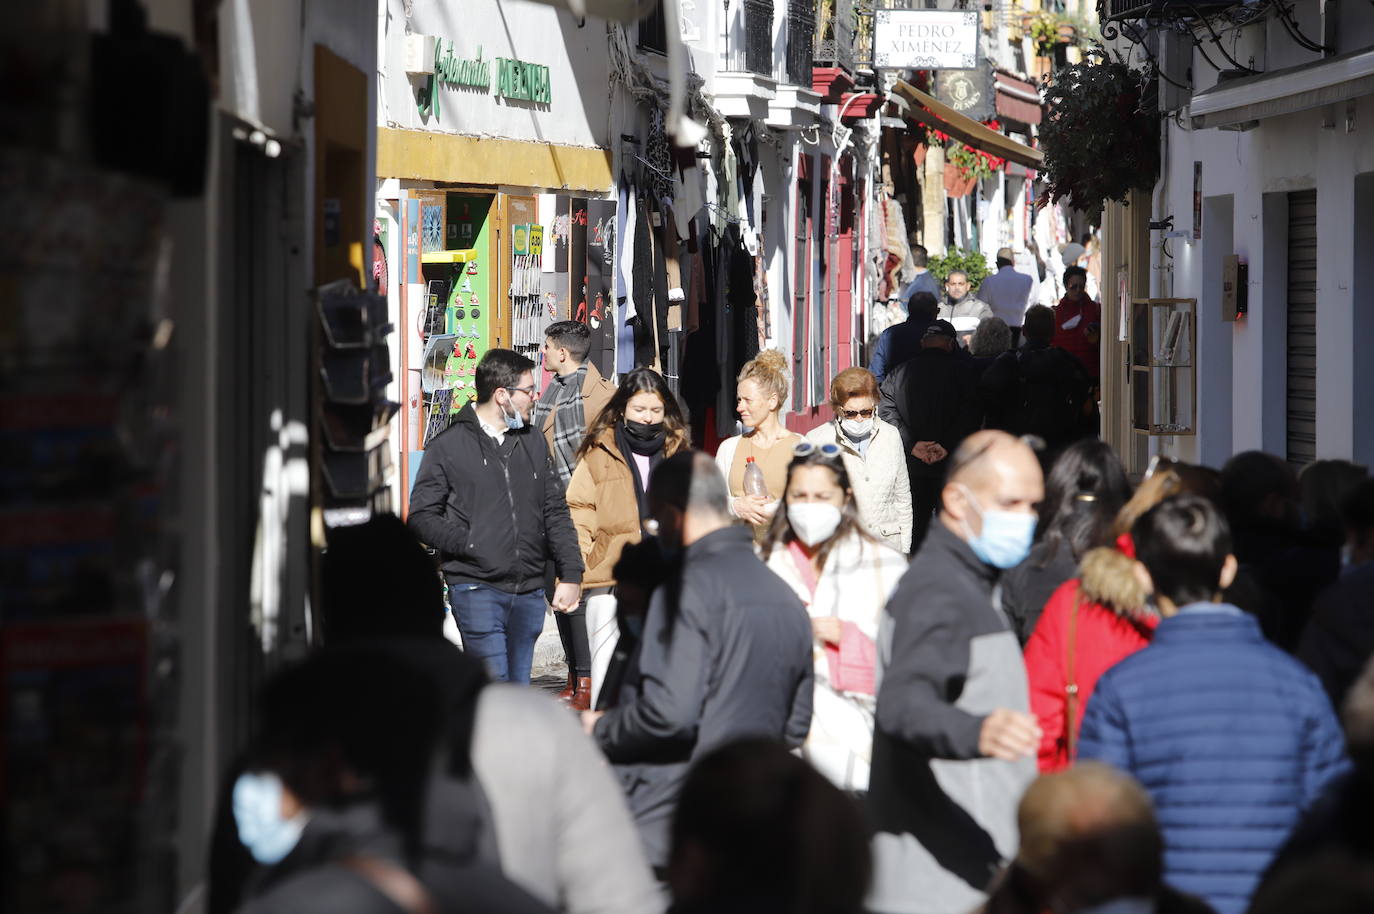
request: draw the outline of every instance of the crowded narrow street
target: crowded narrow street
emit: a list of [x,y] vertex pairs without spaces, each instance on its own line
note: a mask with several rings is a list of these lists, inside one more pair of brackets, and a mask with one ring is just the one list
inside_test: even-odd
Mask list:
[[1326,0],[50,0],[6,10],[0,36],[0,487],[0,912],[55,914],[1368,914],[1374,906],[1374,477],[1374,331],[1374,143],[1374,7]]

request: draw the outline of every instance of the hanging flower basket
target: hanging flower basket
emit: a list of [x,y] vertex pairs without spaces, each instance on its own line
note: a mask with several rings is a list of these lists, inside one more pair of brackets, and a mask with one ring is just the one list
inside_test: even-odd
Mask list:
[[1080,63],[1064,67],[1044,83],[1046,115],[1038,131],[1044,156],[1043,173],[1048,186],[1048,201],[1067,200],[1096,219],[1105,201],[1125,201],[1133,189],[1151,190],[1160,171],[1159,148],[1160,114],[1157,107],[1157,93],[1149,74],[1098,53]]

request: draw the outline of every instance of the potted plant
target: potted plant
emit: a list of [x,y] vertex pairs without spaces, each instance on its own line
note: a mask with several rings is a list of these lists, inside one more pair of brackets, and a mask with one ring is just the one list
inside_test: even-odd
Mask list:
[[1049,201],[1069,200],[1074,207],[1089,213],[1095,222],[1105,201],[1125,201],[1132,189],[1150,190],[1158,179],[1160,122],[1155,81],[1146,72],[1130,68],[1123,60],[1109,57],[1099,48],[1080,63],[1068,65],[1044,80],[1045,115],[1039,130]]

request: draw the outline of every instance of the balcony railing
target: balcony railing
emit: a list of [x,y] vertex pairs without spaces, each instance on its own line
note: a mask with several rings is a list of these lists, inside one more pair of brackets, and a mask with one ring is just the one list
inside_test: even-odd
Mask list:
[[855,0],[856,14],[855,64],[856,72],[873,73],[873,30],[874,24],[873,11],[874,7],[873,0]]
[[858,17],[855,0],[819,0],[819,19],[817,23],[814,59],[816,67],[839,67],[852,75],[855,69],[855,42]]
[[784,67],[785,81],[794,85],[810,87],[812,83],[813,50],[817,23],[813,0],[788,0],[786,27],[786,43]]
[[773,0],[740,0],[740,13],[736,20],[739,25],[730,29],[727,65],[730,70],[751,72],[763,76],[774,77],[773,42]]

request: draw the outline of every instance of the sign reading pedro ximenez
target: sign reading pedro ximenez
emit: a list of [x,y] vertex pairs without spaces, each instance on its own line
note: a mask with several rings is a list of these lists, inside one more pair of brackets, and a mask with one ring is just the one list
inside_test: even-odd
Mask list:
[[480,45],[474,58],[462,58],[455,55],[453,41],[437,40],[435,44],[433,73],[420,93],[418,101],[421,114],[438,117],[440,109],[439,88],[441,84],[495,92],[499,97],[543,104],[551,104],[551,88],[549,67],[515,59],[495,57],[495,80],[491,61],[483,59]]

